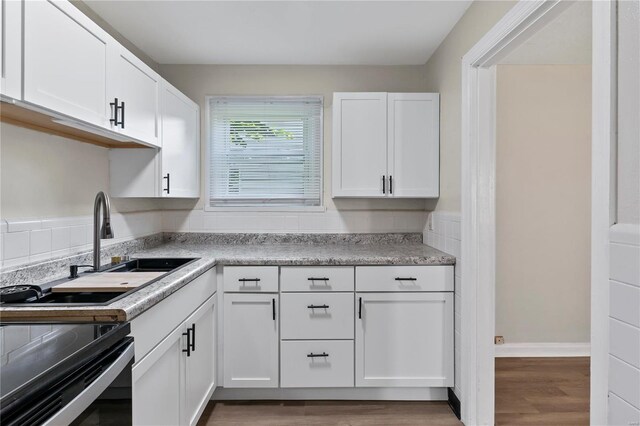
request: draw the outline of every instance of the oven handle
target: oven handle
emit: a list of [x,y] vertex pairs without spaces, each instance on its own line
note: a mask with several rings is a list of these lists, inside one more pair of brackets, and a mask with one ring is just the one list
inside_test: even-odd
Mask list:
[[65,424],[70,424],[104,392],[127,366],[134,357],[134,347],[132,341],[117,359],[98,377],[82,392],[43,423],[43,425],[50,426]]

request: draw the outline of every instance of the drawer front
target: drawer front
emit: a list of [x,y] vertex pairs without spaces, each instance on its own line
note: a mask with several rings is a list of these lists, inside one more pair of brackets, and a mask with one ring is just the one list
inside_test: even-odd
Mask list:
[[354,293],[282,293],[281,298],[281,339],[353,339],[354,333]]
[[452,265],[440,265],[436,266],[370,266],[356,267],[356,291],[365,292],[369,291],[376,292],[398,292],[405,291],[409,292],[432,291],[454,291],[454,271]]
[[333,267],[329,266],[313,267],[301,266],[303,267],[281,267],[282,292],[297,292],[314,291],[312,292],[327,291],[338,292],[345,291],[352,292],[354,289],[354,268],[349,266],[341,267]]
[[224,292],[278,292],[278,266],[232,266],[224,268]]
[[281,387],[285,388],[314,387],[354,387],[354,344],[352,340],[333,341],[329,340],[317,340],[315,341],[282,341],[281,346]]

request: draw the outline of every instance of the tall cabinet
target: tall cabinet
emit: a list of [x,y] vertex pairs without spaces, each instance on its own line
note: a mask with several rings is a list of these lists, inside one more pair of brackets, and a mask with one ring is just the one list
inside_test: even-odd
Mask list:
[[435,93],[334,93],[333,106],[332,183],[332,197],[395,198],[435,198],[439,196],[439,94]]

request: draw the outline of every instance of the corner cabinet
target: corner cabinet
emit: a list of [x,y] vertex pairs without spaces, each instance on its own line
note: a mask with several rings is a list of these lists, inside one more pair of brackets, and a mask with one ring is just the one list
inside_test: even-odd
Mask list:
[[142,148],[110,149],[110,192],[113,197],[182,198],[197,198],[200,194],[200,171],[199,106],[163,79],[160,85],[160,122],[161,150]]
[[439,94],[435,93],[334,93],[333,106],[332,181],[332,197],[393,198],[437,198],[439,194]]

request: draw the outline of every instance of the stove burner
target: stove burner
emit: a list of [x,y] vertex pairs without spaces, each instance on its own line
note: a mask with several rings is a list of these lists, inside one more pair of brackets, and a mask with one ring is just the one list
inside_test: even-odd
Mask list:
[[30,285],[17,285],[13,286],[9,286],[0,288],[0,302],[5,303],[22,302],[34,297],[39,298],[42,296],[41,291],[39,287]]

